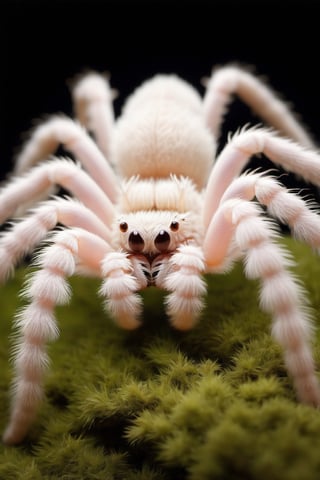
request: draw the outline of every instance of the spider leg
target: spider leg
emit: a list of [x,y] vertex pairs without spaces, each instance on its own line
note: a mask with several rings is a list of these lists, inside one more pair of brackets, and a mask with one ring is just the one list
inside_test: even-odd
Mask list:
[[294,140],[298,143],[306,147],[314,148],[315,144],[306,130],[301,124],[291,110],[265,82],[250,72],[236,65],[228,65],[214,70],[208,81],[203,103],[204,113],[207,123],[215,138],[219,136],[221,125],[225,111],[233,96],[235,94],[268,124],[277,130],[283,135],[288,137]]
[[110,159],[110,147],[112,139],[112,133],[114,122],[114,113],[112,107],[112,102],[115,97],[115,91],[111,89],[107,77],[103,75],[93,72],[91,72],[78,78],[72,89],[72,94],[75,112],[77,117],[80,122],[88,131],[93,133],[95,139],[105,158]]
[[33,165],[46,158],[57,150],[58,146],[62,144],[66,150],[72,153],[75,157],[84,167],[95,181],[109,197],[111,201],[115,201],[118,195],[118,180],[113,170],[93,140],[82,127],[69,118],[60,116],[56,116],[51,118],[46,122],[37,127],[24,146],[16,159],[14,174],[19,175],[27,170]]
[[106,298],[105,305],[108,311],[110,312],[118,326],[127,330],[131,330],[140,326],[140,321],[139,317],[141,313],[142,305],[142,299],[136,292],[145,286],[145,279],[143,275],[137,276],[133,275],[135,268],[125,252],[111,252],[104,257],[101,268],[104,279],[100,289],[100,295]]
[[[198,320],[204,304],[203,297],[206,292],[206,286],[201,276],[205,269],[204,258],[200,247],[192,245],[181,245],[178,249],[165,263],[161,260],[162,265],[159,272],[156,277],[155,284],[159,287],[171,292],[166,298],[166,309],[171,323],[176,329],[183,330],[187,330],[192,328]],[[158,268],[155,264],[154,269]]]
[[[228,254],[231,243],[235,242],[244,258],[246,276],[251,279],[257,278],[261,280],[260,304],[262,308],[271,314],[273,318],[272,332],[274,337],[283,348],[286,367],[294,382],[298,398],[304,403],[320,407],[320,391],[311,350],[311,341],[312,323],[307,306],[306,293],[300,284],[289,270],[293,263],[289,255],[276,241],[277,235],[271,222],[263,217],[259,205],[239,197],[230,198],[223,201],[213,218],[206,235],[203,248],[209,271],[218,271],[222,267]],[[219,234],[224,234],[222,239]],[[220,243],[224,243],[223,249]],[[244,188],[244,198],[246,193]]]
[[13,353],[14,357],[15,377],[12,389],[12,406],[10,422],[3,436],[3,441],[8,444],[15,444],[22,441],[35,417],[43,396],[43,378],[49,362],[45,346],[46,342],[54,340],[58,337],[58,329],[53,311],[55,306],[65,304],[69,301],[71,291],[65,278],[74,274],[76,270],[76,264],[77,258],[90,269],[100,275],[100,260],[112,249],[105,241],[95,235],[80,229],[60,231],[53,236],[53,243],[42,252],[38,259],[38,263],[41,268],[33,274],[24,291],[24,295],[31,300],[30,304],[23,308],[16,316],[17,338]]
[[316,185],[320,185],[320,155],[315,151],[307,149],[289,140],[277,136],[268,130],[255,128],[244,131],[233,137],[219,155],[209,177],[204,202],[204,219],[205,225],[208,225],[214,213],[218,207],[220,201],[223,194],[233,179],[237,177],[253,155],[261,153],[265,154],[270,160],[287,170],[292,172],[300,176],[304,179]]
[[77,165],[69,160],[53,159],[52,161],[41,164],[33,168],[23,176],[15,178],[7,183],[0,191],[0,223],[11,217],[18,209],[23,210],[23,206],[34,202],[41,195],[53,186],[58,185],[64,188],[70,192],[79,200],[96,214],[106,225],[110,225],[114,214],[114,206],[111,202],[106,194],[99,188],[91,177]]
[[252,200],[255,196],[259,203],[266,206],[268,211],[272,216],[288,226],[293,234],[297,239],[306,243],[315,249],[319,249],[320,245],[320,218],[318,210],[315,205],[313,207],[304,199],[283,187],[276,179],[262,174],[249,174],[241,176],[237,179],[233,181],[221,199],[221,203],[229,199],[239,197],[245,199]]
[[38,207],[32,210],[28,216],[13,224],[10,230],[3,232],[0,238],[0,280],[5,281],[22,257],[32,252],[37,245],[47,236],[48,232],[56,227],[58,223],[68,227],[78,227],[90,232],[104,239],[109,243],[111,240],[111,231],[94,213],[83,205],[72,199],[63,199],[59,199],[49,200]]

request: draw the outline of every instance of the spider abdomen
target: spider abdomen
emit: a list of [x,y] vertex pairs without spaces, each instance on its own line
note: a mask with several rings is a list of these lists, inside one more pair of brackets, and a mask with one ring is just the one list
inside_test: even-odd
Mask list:
[[[115,126],[112,154],[113,161],[122,177],[127,178],[137,175],[141,178],[167,178],[173,174],[178,176],[182,175],[190,178],[199,190],[205,186],[211,168],[215,153],[215,143],[212,135],[207,128],[202,113],[201,103],[192,87],[186,85],[182,80],[168,76],[161,76],[147,82],[135,92]],[[183,98],[176,96],[177,86],[179,91],[183,90]]]

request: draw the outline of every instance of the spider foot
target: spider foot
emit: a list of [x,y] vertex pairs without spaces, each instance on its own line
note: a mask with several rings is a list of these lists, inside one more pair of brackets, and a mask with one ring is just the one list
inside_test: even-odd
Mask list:
[[203,307],[203,303],[202,299],[192,297],[190,298],[182,296],[178,294],[171,294],[166,298],[167,312],[168,316],[169,314],[170,322],[173,327],[181,331],[185,330],[189,330],[193,328],[197,322],[200,316],[201,311]]
[[114,320],[118,326],[124,329],[129,330],[133,330],[137,328],[142,324],[139,318],[141,307],[142,299],[136,294],[126,294],[126,296],[122,296],[118,298],[107,299],[106,305]]
[[303,403],[320,409],[320,388],[319,383],[314,374],[304,378],[295,379],[295,386],[299,400]]
[[43,391],[42,386],[31,381],[23,380],[21,378],[17,378],[14,386],[15,400],[15,405],[12,410],[10,421],[2,437],[2,441],[7,445],[15,445],[22,442],[30,426],[34,420],[39,403],[43,400]]

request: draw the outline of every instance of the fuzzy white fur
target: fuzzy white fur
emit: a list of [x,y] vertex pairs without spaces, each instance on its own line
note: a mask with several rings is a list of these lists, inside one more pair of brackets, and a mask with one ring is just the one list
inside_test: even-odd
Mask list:
[[129,178],[138,174],[140,178],[168,178],[173,173],[178,176],[182,175],[191,179],[200,190],[205,186],[209,173],[212,167],[215,151],[214,139],[205,125],[205,121],[201,108],[201,100],[191,88],[178,78],[173,76],[159,76],[149,81],[135,92],[133,99],[127,105],[115,128],[112,156],[113,161],[122,177]]
[[[111,105],[114,94],[106,78],[92,72],[78,79],[72,90],[78,121],[63,117],[53,117],[35,130],[17,158],[14,178],[5,183],[0,192],[0,217],[2,222],[18,213],[22,215],[0,238],[0,279],[5,280],[23,256],[32,252],[45,239],[45,244],[35,260],[38,269],[28,281],[23,293],[31,302],[16,315],[17,337],[13,353],[16,375],[13,382],[11,419],[3,437],[4,443],[13,444],[21,442],[27,433],[43,397],[43,377],[49,364],[45,344],[59,337],[53,308],[69,301],[70,291],[67,280],[72,274],[93,275],[102,279],[100,292],[106,307],[120,327],[133,330],[141,324],[142,299],[138,292],[151,284],[167,291],[166,310],[172,325],[181,330],[192,328],[200,316],[206,291],[202,274],[208,272],[222,273],[230,269],[235,260],[242,259],[247,277],[261,279],[260,304],[273,318],[272,333],[284,350],[285,361],[301,402],[320,407],[320,392],[310,345],[312,326],[304,289],[289,271],[294,261],[278,244],[275,226],[265,215],[260,205],[265,206],[270,215],[288,224],[295,235],[315,249],[320,246],[320,223],[318,214],[307,202],[288,191],[270,176],[255,173],[240,175],[251,155],[263,153],[276,163],[320,186],[320,158],[309,135],[282,101],[258,78],[237,66],[227,66],[211,74],[203,100],[193,87],[174,75],[158,75],[141,85],[125,103],[122,115],[115,122]],[[251,108],[280,133],[265,128],[241,129],[223,149],[214,163],[217,139],[225,110],[234,93],[238,94]],[[57,185],[70,192],[71,198],[52,197],[26,212],[27,206],[47,197]],[[67,159],[47,158],[61,144],[74,155],[79,163]],[[60,223],[62,231],[54,229]]]

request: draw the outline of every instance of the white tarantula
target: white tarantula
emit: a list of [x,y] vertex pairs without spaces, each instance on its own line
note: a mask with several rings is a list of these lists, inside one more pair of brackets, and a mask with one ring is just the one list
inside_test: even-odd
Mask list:
[[[139,327],[142,302],[139,291],[150,285],[167,290],[166,309],[172,325],[179,330],[191,329],[198,319],[203,306],[206,289],[202,275],[207,272],[224,273],[237,259],[243,259],[247,277],[261,279],[261,307],[271,313],[273,320],[272,333],[284,350],[286,366],[294,382],[298,399],[317,408],[320,404],[320,391],[311,350],[311,322],[304,290],[290,272],[292,259],[278,244],[274,226],[264,209],[291,228],[294,235],[316,248],[320,246],[320,220],[315,210],[269,175],[257,173],[241,174],[252,155],[262,153],[275,163],[320,186],[320,158],[310,137],[283,102],[258,78],[238,66],[228,65],[212,72],[203,100],[194,88],[175,75],[157,75],[138,88],[125,104],[122,115],[115,122],[112,109],[113,93],[104,77],[94,72],[82,76],[72,88],[77,120],[59,116],[50,119],[35,130],[17,158],[15,178],[7,181],[0,192],[0,215],[2,223],[18,213],[24,215],[2,234],[0,241],[0,275],[4,281],[23,256],[33,251],[42,241],[46,242],[36,260],[39,269],[33,274],[24,291],[30,302],[15,318],[19,333],[14,351],[15,379],[13,383],[11,419],[2,439],[9,444],[20,443],[26,434],[43,396],[43,378],[48,362],[45,344],[59,336],[53,312],[55,305],[67,303],[70,295],[67,278],[74,274],[94,275],[102,279],[100,293],[117,324],[127,330]],[[237,94],[273,129],[257,128],[242,130],[231,138],[214,163],[217,138],[226,108],[233,94]],[[53,158],[33,166],[53,153],[61,143],[77,160]],[[49,197],[56,186],[66,189],[71,197]],[[27,209],[44,197],[48,198],[25,214]]]

